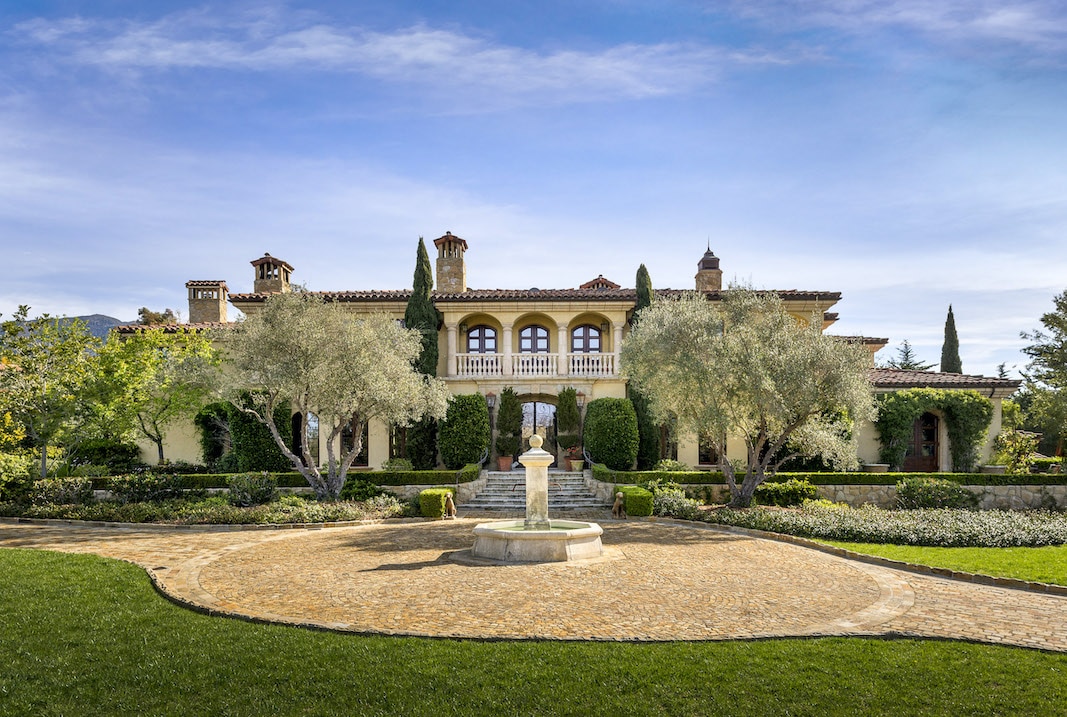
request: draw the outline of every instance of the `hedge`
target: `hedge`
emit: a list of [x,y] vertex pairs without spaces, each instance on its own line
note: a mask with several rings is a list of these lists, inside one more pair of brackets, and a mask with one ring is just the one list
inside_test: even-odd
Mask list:
[[[479,478],[481,466],[477,464],[469,464],[459,471],[445,470],[419,471],[351,471],[346,475],[348,480],[359,478],[370,481],[380,486],[421,485],[435,485],[470,482]],[[238,474],[192,474],[182,476],[188,487],[208,489],[227,488],[230,477]],[[276,479],[278,487],[291,488],[309,487],[308,481],[298,472],[272,472],[268,474]],[[109,477],[93,477],[93,486],[94,490],[107,490]]]
[[653,501],[653,493],[647,489],[637,486],[627,485],[615,486],[614,493],[622,492],[624,495],[624,502],[626,511],[629,516],[639,517],[652,515]]
[[[780,472],[767,478],[765,482],[784,482],[792,479],[805,480],[816,485],[893,485],[907,477],[927,477],[945,479],[964,485],[986,486],[1007,485],[1067,485],[1067,473],[1046,473],[1014,475],[1004,474],[889,472],[884,473],[848,472]],[[684,485],[706,484],[721,485],[726,483],[724,475],[716,471],[614,471],[601,464],[593,464],[592,471],[594,479],[608,483],[644,483],[654,480],[671,481]]]
[[450,488],[430,488],[421,491],[419,494],[419,503],[422,516],[429,518],[442,518],[444,515],[446,496],[454,494],[454,490]]

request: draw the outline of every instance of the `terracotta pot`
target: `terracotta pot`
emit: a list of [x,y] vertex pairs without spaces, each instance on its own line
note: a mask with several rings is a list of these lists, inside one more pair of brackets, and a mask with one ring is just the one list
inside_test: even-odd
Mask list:
[[513,463],[513,456],[499,456],[497,460],[498,462],[498,471],[510,471]]

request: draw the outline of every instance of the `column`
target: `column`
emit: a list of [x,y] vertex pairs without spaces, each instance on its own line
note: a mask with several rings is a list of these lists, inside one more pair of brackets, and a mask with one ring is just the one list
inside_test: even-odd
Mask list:
[[557,325],[558,331],[557,347],[558,359],[558,364],[557,373],[561,376],[565,376],[569,374],[568,350],[570,349],[568,337],[568,325],[562,323]]
[[458,372],[457,365],[458,327],[455,323],[446,325],[447,333],[447,347],[448,351],[447,370],[448,377],[456,377]]
[[623,323],[613,324],[613,360],[612,375],[619,376],[619,367],[623,328]]
[[513,376],[512,346],[512,341],[513,325],[509,323],[503,326],[502,336],[503,372],[503,376]]

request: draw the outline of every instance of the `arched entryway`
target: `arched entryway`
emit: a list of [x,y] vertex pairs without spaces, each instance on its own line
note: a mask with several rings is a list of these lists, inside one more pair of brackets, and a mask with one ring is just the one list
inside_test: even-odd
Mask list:
[[528,445],[529,439],[535,432],[544,439],[543,449],[554,454],[556,450],[556,405],[547,402],[534,400],[529,400],[522,403],[523,421],[522,435],[524,451]]
[[909,472],[936,472],[940,469],[939,462],[939,438],[940,422],[938,417],[930,412],[925,412],[914,422],[912,440],[906,453],[902,469]]

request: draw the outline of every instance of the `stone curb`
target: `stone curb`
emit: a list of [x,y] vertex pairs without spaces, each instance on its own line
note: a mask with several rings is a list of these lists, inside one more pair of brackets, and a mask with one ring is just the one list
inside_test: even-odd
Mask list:
[[109,528],[129,530],[192,532],[225,532],[279,530],[313,530],[335,528],[354,527],[364,525],[421,523],[431,520],[424,518],[395,518],[315,523],[253,524],[170,524],[148,523],[130,523],[103,521],[90,521],[71,519],[57,519],[14,517],[0,517],[0,524],[26,524],[59,527],[69,526],[75,527]]
[[650,517],[648,521],[684,527],[701,527],[706,529],[787,543],[816,550],[839,557],[893,569],[901,570],[917,574],[943,578],[970,583],[1059,596],[1067,596],[1067,586],[979,574],[904,562],[873,555],[852,551],[801,537],[721,524],[712,524],[676,519],[665,519]]

